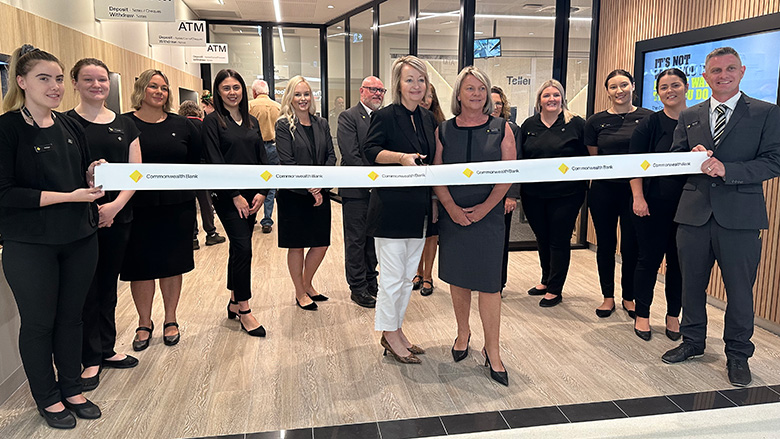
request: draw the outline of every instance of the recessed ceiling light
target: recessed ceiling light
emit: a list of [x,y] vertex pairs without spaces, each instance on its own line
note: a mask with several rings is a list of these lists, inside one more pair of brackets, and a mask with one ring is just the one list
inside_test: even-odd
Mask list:
[[342,26],[337,26],[336,29],[341,30],[342,28]]
[[529,32],[529,36],[530,34],[531,36],[535,34],[533,32]]
[[336,7],[333,5],[328,5],[327,8],[329,9],[333,9]]
[[438,33],[441,31],[438,29],[436,29],[435,32]]

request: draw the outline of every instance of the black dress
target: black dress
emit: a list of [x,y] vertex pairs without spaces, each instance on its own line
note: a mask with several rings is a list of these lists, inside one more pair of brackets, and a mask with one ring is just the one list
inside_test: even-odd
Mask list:
[[[192,226],[195,219],[195,194],[192,190],[170,191],[138,191],[133,197],[133,219],[130,238],[120,277],[124,281],[150,280],[174,276],[191,271],[194,267],[192,243]],[[201,155],[201,139],[196,127],[187,118],[168,112],[166,119],[158,123],[146,123],[131,113],[127,113],[141,133],[140,140],[142,158],[145,163],[184,163],[199,164]]]
[[[459,287],[482,292],[498,292],[501,288],[501,276],[504,242],[504,203],[498,203],[482,220],[465,227],[453,222],[445,208],[440,206],[439,223],[439,278],[448,283]],[[455,118],[446,121],[439,127],[439,137],[442,144],[442,164],[492,161],[502,160],[501,143],[504,137],[505,123],[504,119],[490,116],[485,124],[473,127],[459,127]],[[461,185],[448,187],[454,202],[461,207],[470,207],[484,202],[493,190],[494,185]]]

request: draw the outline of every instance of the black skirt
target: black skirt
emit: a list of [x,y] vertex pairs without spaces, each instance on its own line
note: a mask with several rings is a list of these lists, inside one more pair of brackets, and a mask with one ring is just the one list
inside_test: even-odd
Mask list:
[[134,207],[130,237],[120,276],[122,281],[135,281],[159,279],[183,274],[194,269],[192,234],[196,211],[194,199],[180,203],[171,205]]
[[302,194],[281,188],[276,194],[276,200],[278,204],[278,225],[277,229],[278,237],[278,247],[283,248],[295,248],[322,247],[330,245],[331,220],[331,210],[329,194],[323,191],[323,201],[320,206],[314,207],[314,198],[310,193]]

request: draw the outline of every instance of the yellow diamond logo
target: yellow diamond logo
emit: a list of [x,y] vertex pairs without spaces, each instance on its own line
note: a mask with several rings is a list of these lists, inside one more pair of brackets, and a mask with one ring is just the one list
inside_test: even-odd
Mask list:
[[640,166],[646,171],[650,166],[650,164],[646,159]]
[[261,174],[261,178],[262,178],[266,181],[267,181],[273,176],[270,172],[266,170]]
[[473,171],[468,168],[466,168],[463,172],[464,175],[469,178],[473,175]]
[[565,174],[569,169],[569,167],[564,163],[558,168],[561,173]]
[[375,172],[373,171],[368,174],[368,177],[374,181],[378,178],[379,175]]
[[135,182],[137,183],[142,177],[142,174],[137,170],[130,174],[130,178]]

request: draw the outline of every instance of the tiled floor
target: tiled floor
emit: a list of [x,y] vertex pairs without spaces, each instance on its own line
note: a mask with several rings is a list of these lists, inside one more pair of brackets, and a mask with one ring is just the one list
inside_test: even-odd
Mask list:
[[761,386],[748,388],[611,401],[466,414],[335,426],[315,428],[211,437],[223,439],[397,439],[431,437],[483,432],[540,426],[668,414],[737,407],[780,402],[780,386]]

